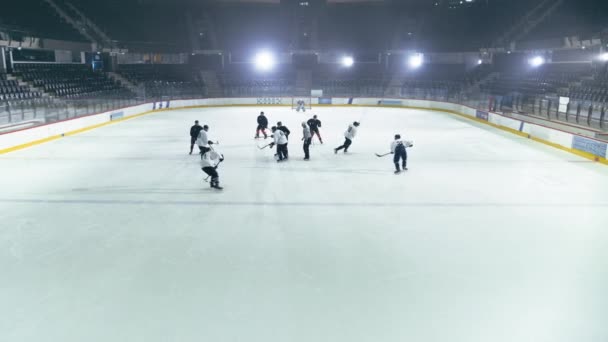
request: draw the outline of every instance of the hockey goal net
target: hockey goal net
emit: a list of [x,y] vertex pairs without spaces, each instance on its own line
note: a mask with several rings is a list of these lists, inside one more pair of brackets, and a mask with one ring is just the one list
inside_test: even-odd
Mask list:
[[311,97],[293,97],[292,100],[292,110],[296,110],[301,106],[306,110],[310,110],[311,108]]

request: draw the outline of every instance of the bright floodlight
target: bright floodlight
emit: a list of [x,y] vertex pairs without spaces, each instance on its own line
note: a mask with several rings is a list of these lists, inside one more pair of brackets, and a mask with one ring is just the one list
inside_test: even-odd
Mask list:
[[346,57],[343,57],[341,62],[344,67],[352,67],[354,63],[354,61],[353,57],[348,56],[344,56]]
[[534,67],[538,67],[544,64],[545,63],[545,59],[544,58],[540,56],[538,56],[531,58],[529,61],[530,65]]
[[477,65],[478,64],[479,65],[483,64],[483,60],[482,59],[478,59]]
[[604,53],[600,55],[599,58],[602,61],[608,61],[608,53]]
[[416,54],[409,57],[408,63],[411,68],[419,68],[423,63],[423,58],[422,54]]
[[255,56],[254,61],[255,66],[258,70],[265,71],[271,70],[275,65],[276,63],[275,58],[273,54],[267,51],[263,51],[261,52],[260,52]]

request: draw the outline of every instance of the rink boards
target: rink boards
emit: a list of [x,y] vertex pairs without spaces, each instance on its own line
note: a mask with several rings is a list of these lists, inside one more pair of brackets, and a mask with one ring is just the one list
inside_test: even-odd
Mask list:
[[[510,118],[493,112],[483,111],[464,105],[446,102],[392,98],[312,98],[312,105],[327,106],[340,106],[393,107],[410,108],[446,112],[473,120],[555,147],[604,164],[608,164],[608,144],[602,141],[563,131],[538,124]],[[264,98],[227,98],[197,99],[154,102],[128,107],[20,130],[8,133],[0,134],[0,154],[6,153],[93,129],[99,127],[144,115],[162,111],[189,108],[199,108],[219,106],[291,106],[292,97],[266,97]]]

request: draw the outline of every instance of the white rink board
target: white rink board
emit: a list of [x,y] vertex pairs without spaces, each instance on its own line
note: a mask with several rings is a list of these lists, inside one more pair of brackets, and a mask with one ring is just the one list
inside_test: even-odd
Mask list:
[[26,129],[15,132],[0,134],[0,150],[7,149],[12,147],[55,136],[83,129],[111,121],[110,115],[122,112],[125,118],[152,110],[154,104],[145,104],[141,105],[114,110],[84,117],[71,119],[59,122]]

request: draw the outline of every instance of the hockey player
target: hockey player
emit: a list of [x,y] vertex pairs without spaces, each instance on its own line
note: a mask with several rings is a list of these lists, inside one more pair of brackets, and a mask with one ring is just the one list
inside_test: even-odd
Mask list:
[[202,128],[199,124],[199,122],[200,121],[196,120],[194,125],[191,127],[190,132],[191,141],[190,150],[189,154],[191,155],[193,152],[193,148],[196,143],[198,136]]
[[208,134],[209,127],[208,125],[204,125],[199,133],[197,140],[197,144],[199,147],[200,152],[201,156],[203,155],[210,150],[211,146],[214,143],[208,139]]
[[303,139],[302,137],[304,154],[305,154],[304,160],[308,160],[310,159],[309,152],[309,148],[311,144],[312,137],[310,128],[306,122],[302,122],[303,134]]
[[268,126],[268,121],[266,117],[265,116],[264,112],[261,112],[257,119],[258,126],[257,127],[256,134],[255,138],[257,139],[261,136],[259,136],[260,130],[264,135],[264,139],[268,138],[267,137],[266,130]]
[[322,137],[320,136],[319,129],[321,126],[321,122],[322,121],[318,120],[317,115],[314,115],[313,118],[309,119],[307,123],[310,128],[312,136],[313,137],[314,137],[315,133],[318,137],[321,144],[323,144]]
[[273,134],[272,135],[275,141],[270,144],[271,149],[275,144],[277,147],[277,154],[278,162],[280,162],[288,159],[288,151],[287,142],[288,142],[286,134],[275,126],[271,128]]
[[347,153],[349,148],[352,143],[352,141],[356,135],[357,131],[357,127],[358,128],[360,124],[356,121],[352,123],[344,134],[345,138],[345,141],[343,145],[338,147],[333,150],[337,154],[338,151],[344,149],[344,153]]
[[306,112],[306,104],[304,100],[298,100],[297,103],[297,112],[304,111],[302,112]]
[[220,186],[219,179],[219,175],[217,171],[218,166],[224,159],[223,155],[211,149],[202,155],[201,162],[201,168],[207,175],[211,177],[210,186],[216,189],[220,190],[224,189]]
[[407,155],[406,148],[411,146],[411,142],[404,142],[399,134],[396,134],[393,141],[391,145],[391,153],[395,155],[393,161],[396,169],[395,174],[399,174],[401,171],[399,163],[401,160],[401,166],[403,171],[407,171]]
[[280,130],[284,133],[285,133],[287,140],[289,139],[290,131],[287,127],[282,125],[282,122],[278,121],[280,122],[277,122],[277,129]]

